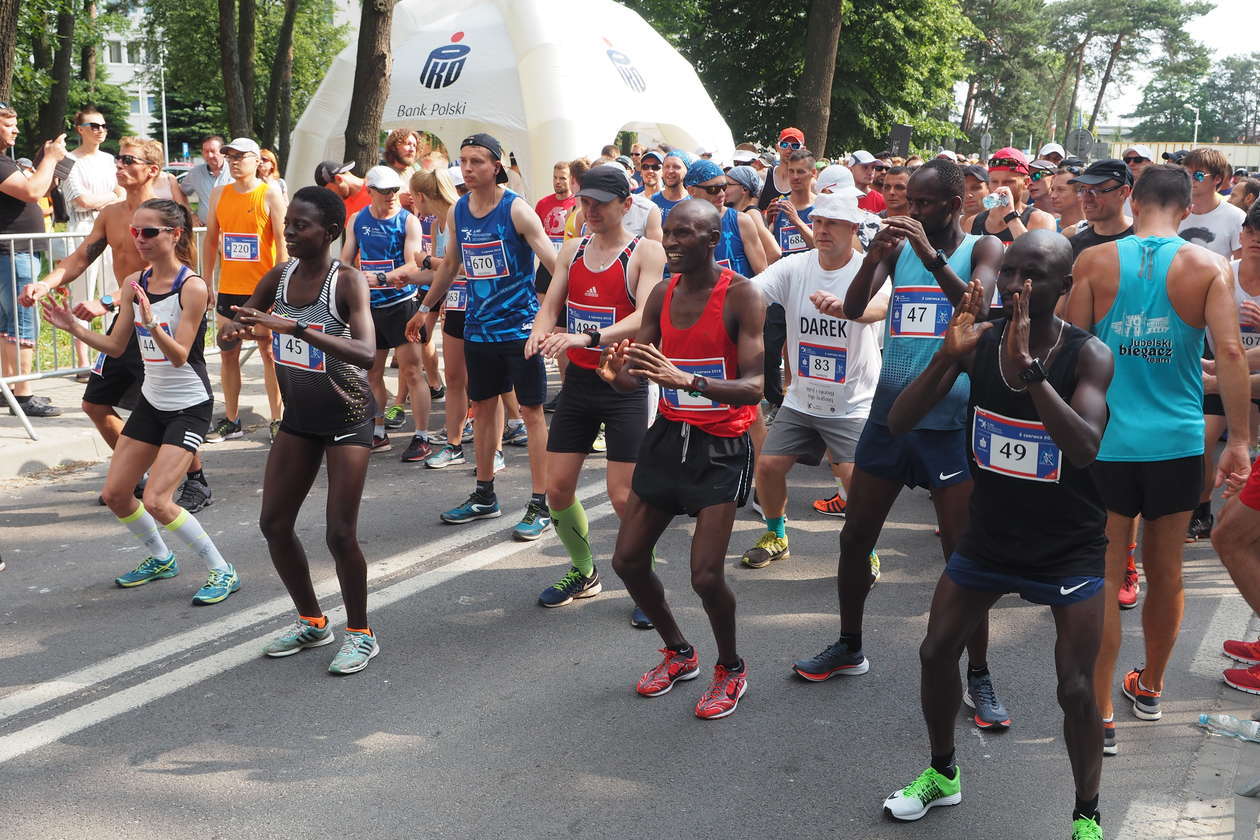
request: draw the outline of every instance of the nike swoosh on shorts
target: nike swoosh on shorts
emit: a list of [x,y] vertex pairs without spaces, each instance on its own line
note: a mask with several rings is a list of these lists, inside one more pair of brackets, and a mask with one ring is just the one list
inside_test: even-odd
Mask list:
[[945,481],[957,476],[964,472],[960,470],[947,475],[943,473],[938,474],[938,480]]
[[355,433],[349,433],[344,435],[334,436],[333,441],[339,441],[346,438],[354,436]]
[[1085,581],[1070,588],[1066,588],[1060,585],[1060,595],[1068,595],[1088,584],[1090,581]]

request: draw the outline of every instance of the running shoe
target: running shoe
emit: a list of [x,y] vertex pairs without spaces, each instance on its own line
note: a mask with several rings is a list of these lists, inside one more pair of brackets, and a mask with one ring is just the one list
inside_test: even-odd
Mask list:
[[1114,755],[1118,754],[1118,748],[1116,734],[1116,726],[1114,720],[1110,721],[1103,720],[1103,755]]
[[428,439],[431,444],[441,446],[449,444],[449,437],[444,427],[441,429],[428,433]]
[[1122,682],[1122,692],[1132,703],[1133,714],[1139,719],[1147,721],[1156,721],[1161,719],[1162,711],[1159,704],[1161,692],[1148,689],[1141,685],[1140,681],[1143,670],[1135,668],[1126,674]]
[[206,482],[186,477],[181,484],[176,497],[176,503],[191,514],[195,514],[212,503],[212,490]]
[[861,675],[869,672],[869,662],[860,650],[851,653],[844,640],[838,640],[817,655],[808,659],[799,660],[793,663],[792,670],[803,679],[814,682],[822,682],[836,675]]
[[539,539],[552,525],[548,508],[532,500],[528,504],[522,520],[515,527],[513,531],[514,540],[522,541],[531,541]]
[[6,567],[5,561],[0,556],[0,571],[4,571]]
[[133,489],[133,496],[138,500],[143,500],[144,493],[149,479],[147,471]]
[[528,433],[524,421],[520,421],[508,421],[502,437],[502,443],[517,446],[528,446]]
[[924,770],[911,784],[892,794],[884,801],[884,811],[887,816],[899,821],[915,821],[925,816],[932,807],[958,805],[961,801],[961,770],[956,765],[953,780],[931,767]]
[[1246,642],[1235,640],[1228,640],[1223,643],[1223,653],[1230,658],[1249,666],[1260,664],[1260,641]]
[[819,513],[825,515],[843,518],[846,513],[847,504],[841,497],[838,491],[830,497],[826,499],[814,500],[813,505],[814,510]]
[[437,388],[429,387],[431,401],[439,401],[443,400],[446,394],[446,389],[445,384]]
[[481,519],[494,518],[501,516],[501,511],[496,499],[492,498],[488,501],[474,491],[465,502],[458,506],[441,514],[440,519],[449,524],[462,524]]
[[1187,531],[1186,542],[1191,543],[1201,539],[1209,539],[1214,525],[1214,515],[1210,513],[1205,517],[1200,516],[1196,513],[1190,521]]
[[632,611],[630,619],[630,623],[633,628],[643,630],[647,630],[654,629],[654,624],[642,609],[636,605]]
[[746,692],[747,685],[746,676],[746,667],[742,667],[738,672],[730,670],[721,664],[716,664],[714,670],[714,677],[709,689],[702,695],[695,708],[695,715],[701,719],[712,720],[728,716],[736,710],[739,701]]
[[193,605],[211,605],[224,601],[233,593],[239,590],[241,585],[241,580],[234,567],[229,564],[226,570],[211,570],[208,575],[207,581],[195,594],[192,600]]
[[759,501],[759,498],[756,490],[754,487],[752,494],[752,498],[750,505],[753,511],[760,517],[764,518],[764,511]]
[[226,417],[220,420],[207,435],[205,439],[206,443],[218,443],[243,437],[243,431],[241,422],[228,420]]
[[330,623],[326,621],[324,627],[319,627],[300,617],[278,637],[263,647],[263,655],[276,658],[290,656],[308,648],[323,646],[336,641]]
[[[20,404],[23,414],[29,418],[53,417],[62,415],[61,409],[52,404],[49,399],[39,396],[34,396],[23,404]],[[8,413],[12,416],[16,416],[17,412],[10,408]]]
[[601,423],[590,449],[592,453],[606,453],[607,447],[605,433],[605,426]]
[[1004,730],[1010,727],[1011,721],[1008,711],[997,696],[989,673],[974,675],[969,670],[967,676],[967,687],[962,698],[967,706],[974,710],[973,721],[978,728],[986,730]]
[[1124,578],[1118,594],[1119,609],[1128,610],[1136,607],[1140,590],[1139,577],[1134,558],[1130,552],[1127,562],[1127,566]]
[[392,446],[387,433],[378,436],[374,434],[372,439],[371,450],[373,453],[384,452],[388,452]]
[[878,554],[873,550],[869,556],[870,575],[871,577],[870,586],[874,586],[880,580],[881,574],[881,563]]
[[328,669],[331,674],[345,675],[364,670],[372,659],[379,654],[380,646],[374,634],[347,630],[343,637],[343,645],[331,662]]
[[507,465],[502,450],[496,450],[493,462],[493,474],[496,475],[506,469]]
[[691,680],[699,676],[698,657],[694,647],[690,656],[683,657],[680,653],[669,648],[663,648],[659,651],[664,657],[660,663],[641,677],[636,686],[637,693],[646,697],[656,697],[669,692],[676,682]]
[[753,547],[744,552],[741,558],[741,563],[748,568],[757,569],[766,567],[772,562],[790,557],[789,545],[786,537],[781,538],[776,535],[774,531],[768,530],[762,534]]
[[461,433],[461,443],[471,443],[474,439],[474,420],[470,419],[466,421]]
[[448,444],[433,452],[423,461],[426,467],[434,469],[441,469],[453,465],[460,465],[466,463],[466,459],[462,446],[453,446]]
[[384,412],[384,425],[387,430],[396,430],[405,425],[406,415],[405,407],[401,405],[390,405]]
[[433,452],[429,443],[425,438],[418,436],[413,436],[410,442],[401,457],[401,462],[407,463],[422,462],[431,456]]
[[269,422],[269,433],[271,442],[274,442],[281,426],[281,421],[277,419]]
[[1100,824],[1094,819],[1083,817],[1079,817],[1073,820],[1072,829],[1071,840],[1103,840],[1103,834]]
[[179,568],[173,551],[164,559],[148,557],[143,561],[132,571],[115,578],[116,585],[122,588],[130,588],[142,585],[154,580],[172,578],[179,574]]
[[1260,695],[1260,666],[1253,666],[1248,668],[1239,668],[1224,670],[1223,677],[1225,683],[1231,687],[1249,694]]
[[597,570],[593,570],[589,578],[575,567],[571,567],[567,573],[556,583],[544,589],[537,600],[542,607],[553,608],[567,605],[577,599],[589,598],[598,595],[603,589]]

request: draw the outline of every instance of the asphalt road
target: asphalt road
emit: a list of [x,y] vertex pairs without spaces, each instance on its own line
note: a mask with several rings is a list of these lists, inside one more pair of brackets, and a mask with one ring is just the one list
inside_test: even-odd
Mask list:
[[[508,447],[509,469],[497,479],[505,517],[460,528],[439,523],[437,513],[462,500],[472,486],[471,466],[431,472],[386,456],[373,457],[359,528],[372,573],[372,621],[383,651],[364,673],[340,679],[325,673],[332,645],[280,660],[263,659],[258,648],[293,616],[256,526],[266,437],[263,425],[246,438],[204,450],[216,502],[198,516],[243,576],[243,589],[220,606],[193,608],[189,598],[204,576],[193,559],[179,577],[124,592],[111,579],[140,560],[135,542],[95,500],[105,466],[0,483],[0,549],[10,568],[0,574],[0,784],[5,838],[383,838],[550,837],[1067,838],[1073,793],[1054,692],[1050,612],[1009,597],[994,609],[990,666],[1015,723],[1005,734],[981,734],[960,713],[957,744],[966,798],[912,826],[891,823],[881,816],[882,799],[927,766],[926,736],[919,711],[917,653],[941,559],[926,493],[903,493],[879,544],[884,576],[869,600],[865,635],[870,674],[810,685],[789,674],[791,660],[820,650],[838,635],[833,577],[839,521],[812,514],[808,502],[830,486],[825,471],[800,468],[793,476],[789,511],[793,558],[757,572],[738,567],[738,556],[761,531],[750,510],[741,512],[729,550],[728,574],[739,600],[740,650],[749,667],[749,690],[733,717],[705,723],[691,713],[713,663],[714,645],[703,613],[686,580],[691,523],[680,519],[662,540],[659,569],[681,622],[700,654],[704,677],[650,701],[633,693],[635,679],[658,660],[659,638],[628,626],[630,600],[607,564],[617,525],[602,491],[602,457],[591,458],[582,482],[606,592],[556,611],[538,608],[535,596],[564,571],[563,550],[553,536],[533,544],[512,543],[509,532],[528,496],[525,450]],[[1140,723],[1119,705],[1121,755],[1105,760],[1101,808],[1108,837],[1230,837],[1236,743],[1207,738],[1189,723],[1204,709],[1248,710],[1258,704],[1220,683],[1219,640],[1242,635],[1250,616],[1207,544],[1187,548],[1187,613],[1159,723]],[[322,538],[325,480],[320,477],[298,521],[327,609],[340,624],[335,578]],[[1138,611],[1126,614],[1122,664],[1141,661]]]

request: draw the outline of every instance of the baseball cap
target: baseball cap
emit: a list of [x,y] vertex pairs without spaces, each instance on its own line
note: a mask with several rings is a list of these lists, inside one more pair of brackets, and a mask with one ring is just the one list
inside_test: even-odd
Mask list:
[[978,164],[971,164],[963,167],[963,172],[964,176],[969,176],[975,178],[980,181],[986,183],[988,182],[988,171],[985,167]]
[[810,218],[825,218],[857,224],[864,220],[863,212],[858,205],[858,198],[846,192],[834,193],[816,195]]
[[355,163],[351,161],[343,163],[333,160],[325,160],[318,164],[315,170],[314,180],[317,186],[326,186],[334,181],[336,176],[351,171],[354,167]]
[[1169,153],[1170,152],[1165,152],[1161,155],[1162,159],[1169,161],[1174,164],[1180,165],[1185,157],[1189,154],[1188,150],[1182,149]]
[[[476,133],[463,139],[460,145],[460,149],[470,146],[477,146],[488,150],[495,161],[502,161],[502,146],[496,138],[486,133]],[[500,167],[496,177],[496,184],[507,183],[508,177],[504,168]]]
[[1103,159],[1090,164],[1082,174],[1075,177],[1067,182],[1071,184],[1096,185],[1110,180],[1114,180],[1126,185],[1132,183],[1132,176],[1127,166],[1122,160],[1114,159]]
[[1067,153],[1063,146],[1057,143],[1051,142],[1042,146],[1038,153],[1038,158],[1043,158],[1050,154],[1057,154],[1062,158],[1066,157]]
[[454,164],[448,167],[447,172],[451,179],[454,186],[464,186],[464,180],[462,174],[462,170],[459,164]]
[[630,157],[626,155],[620,155],[615,158],[615,162],[627,170],[633,170],[634,165]]
[[873,163],[877,160],[869,151],[863,150],[859,150],[852,153],[851,158],[851,165],[864,165]]
[[1056,173],[1058,169],[1057,165],[1051,161],[1043,159],[1038,159],[1029,164],[1029,170],[1040,170],[1052,174]]
[[690,165],[684,178],[684,186],[695,186],[709,180],[723,176],[723,170],[717,163],[709,159],[702,158],[695,161]]
[[1248,170],[1244,167],[1239,167],[1234,170],[1233,175],[1239,177],[1247,177],[1249,174]]
[[727,177],[737,183],[755,198],[759,196],[762,186],[761,180],[758,176],[756,170],[746,165],[739,165],[726,172]]
[[393,168],[388,166],[378,165],[368,170],[364,180],[367,187],[374,188],[379,190],[398,189],[402,188],[401,178]]
[[232,139],[230,143],[223,147],[224,150],[233,150],[242,153],[251,153],[256,156],[260,156],[260,148],[257,142],[252,139],[245,137]]
[[816,178],[815,187],[821,195],[826,190],[830,190],[830,194],[851,194],[855,199],[865,194],[857,189],[851,171],[845,166],[834,164],[824,169]]
[[778,140],[781,142],[785,140],[794,140],[798,142],[803,146],[804,144],[804,137],[803,133],[800,129],[793,127],[785,127],[780,133]]
[[953,150],[943,149],[936,154],[936,158],[939,158],[957,162],[958,156]]
[[656,159],[658,163],[664,163],[664,154],[658,150],[654,149],[649,149],[641,154],[640,159],[640,163],[641,163],[650,157]]
[[626,199],[630,193],[629,184],[624,171],[618,166],[606,164],[591,168],[582,176],[581,187],[575,196],[589,198],[599,203]]
[[1029,174],[1029,167],[1027,159],[1023,152],[1013,147],[1004,147],[993,154],[988,162],[990,171],[999,170],[1013,171],[1025,175]]
[[738,149],[734,153],[732,158],[735,164],[738,165],[751,163],[757,156],[755,152],[751,150]]
[[1139,144],[1128,147],[1125,151],[1125,155],[1130,151],[1147,160],[1154,160],[1154,156],[1153,153],[1149,147],[1143,144]]

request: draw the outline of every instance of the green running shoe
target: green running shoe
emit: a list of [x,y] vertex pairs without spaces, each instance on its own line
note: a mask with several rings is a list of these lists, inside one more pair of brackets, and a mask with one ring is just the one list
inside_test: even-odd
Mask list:
[[1082,817],[1078,817],[1073,822],[1073,827],[1071,840],[1102,840],[1103,836],[1102,830],[1100,824],[1093,819]]
[[925,816],[932,807],[959,804],[961,800],[961,771],[956,766],[954,779],[949,779],[934,769],[930,767],[921,773],[914,782],[889,796],[884,803],[884,811],[890,817],[899,821],[915,821]]
[[871,577],[870,585],[873,586],[878,582],[881,576],[881,564],[878,554],[873,550],[869,556],[870,573]]
[[788,540],[777,536],[774,531],[766,530],[753,546],[741,556],[741,563],[748,568],[758,569],[767,566],[772,562],[788,558],[790,554]]
[[278,658],[293,655],[304,649],[326,645],[336,640],[328,622],[322,627],[317,627],[304,619],[300,618],[278,637],[262,648],[265,656]]
[[241,584],[240,578],[233,566],[229,565],[227,570],[211,570],[208,575],[207,582],[197,591],[192,600],[193,605],[209,605],[219,603],[225,600],[240,588]]
[[343,638],[343,645],[330,664],[328,669],[330,673],[344,675],[358,672],[366,668],[372,658],[378,655],[380,647],[374,634],[351,631],[347,630]]
[[164,559],[148,557],[132,571],[120,576],[115,579],[116,585],[123,588],[137,587],[153,580],[173,578],[180,572],[173,551]]
[[404,407],[400,405],[390,405],[383,413],[385,428],[389,430],[401,429],[405,423],[406,412]]

